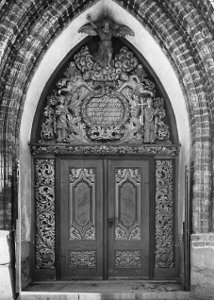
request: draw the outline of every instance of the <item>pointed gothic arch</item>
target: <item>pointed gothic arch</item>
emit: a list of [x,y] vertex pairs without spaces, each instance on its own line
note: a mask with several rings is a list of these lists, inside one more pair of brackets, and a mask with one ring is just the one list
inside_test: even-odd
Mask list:
[[[120,3],[124,8],[135,16],[158,42],[174,69],[183,91],[181,98],[186,103],[189,116],[191,133],[194,186],[193,205],[193,224],[194,232],[208,232],[212,227],[212,221],[208,217],[210,207],[211,191],[208,187],[211,181],[211,166],[210,162],[211,152],[211,143],[210,136],[211,128],[210,121],[213,108],[212,85],[212,68],[208,61],[213,61],[212,54],[208,46],[213,43],[209,34],[211,28],[204,23],[203,13],[199,13],[201,8],[199,2],[189,1],[188,7],[183,0],[184,9],[179,10],[179,3],[172,1],[166,4],[160,1],[155,3],[147,3],[135,2],[134,6],[125,1]],[[18,155],[18,146],[20,143],[20,162],[29,161],[27,142],[29,138],[29,132],[26,127],[25,119],[28,106],[35,111],[36,100],[33,105],[29,100],[30,87],[29,82],[34,80],[37,75],[42,62],[42,56],[45,60],[47,48],[71,19],[87,8],[87,1],[78,2],[75,7],[69,1],[65,1],[63,7],[54,2],[50,4],[38,1],[36,4],[29,2],[19,14],[17,14],[18,7],[16,3],[10,5],[10,11],[8,11],[7,3],[3,4],[2,14],[7,13],[7,18],[3,23],[6,39],[2,49],[2,74],[3,82],[1,91],[3,102],[1,112],[2,132],[1,155],[2,153],[1,165],[4,169],[4,176],[1,186],[3,190],[1,197],[5,199],[3,209],[2,228],[7,229],[11,228],[11,209],[17,205],[11,205],[13,191],[5,187],[11,185],[13,175],[11,165],[14,166]],[[25,218],[22,247],[23,261],[27,262],[28,250],[23,250],[28,248],[28,237],[29,219]],[[20,187],[26,187],[29,183],[23,174],[28,172],[28,166],[21,163],[22,171],[22,180]],[[203,1],[206,8],[206,16],[209,20],[208,25],[212,26],[211,14],[212,10],[208,1]],[[26,207],[22,207],[23,211],[30,209],[27,199],[30,195],[23,196],[20,191],[20,198],[26,203]],[[204,48],[197,42],[197,36],[200,36],[205,44]],[[183,152],[184,156],[189,153],[189,141],[188,146]],[[204,33],[200,33],[200,26],[203,23],[205,29]],[[196,67],[197,63],[205,72],[199,71]],[[25,12],[34,12],[34,18],[30,19],[31,14]],[[19,141],[19,131],[22,121],[21,136]],[[178,104],[176,112],[180,110],[178,100]],[[20,120],[23,112],[23,121]],[[38,85],[38,90],[43,90]],[[164,24],[160,21],[164,18]],[[11,24],[7,23],[11,18]],[[25,97],[26,91],[29,96]]]
[[[96,15],[102,7],[99,3],[92,7],[86,12],[84,12],[72,22],[62,33],[49,49],[40,64],[34,76],[28,89],[21,125],[20,146],[20,159],[21,173],[20,190],[22,202],[21,207],[25,206],[25,212],[22,208],[22,217],[23,221],[22,225],[23,239],[23,245],[19,251],[23,252],[24,244],[29,244],[30,238],[30,231],[33,225],[30,217],[33,213],[31,203],[29,200],[31,197],[31,189],[29,188],[31,179],[31,158],[28,146],[30,139],[32,123],[39,100],[46,83],[58,65],[71,49],[80,41],[80,37],[77,33],[79,27],[85,23],[87,13],[90,12]],[[190,147],[190,135],[183,132],[189,127],[187,112],[185,106],[185,100],[175,73],[169,62],[155,41],[136,19],[129,15],[126,11],[113,2],[115,15],[121,15],[121,19],[116,22],[125,24],[123,20],[129,20],[128,26],[137,33],[134,39],[129,38],[129,43],[132,43],[145,58],[154,70],[158,79],[163,86],[171,103],[173,109],[178,130],[178,137],[181,144],[180,161],[179,170],[178,185],[183,188],[184,184],[182,177],[184,173],[184,165],[189,163],[189,157],[188,155]],[[180,189],[179,197],[178,214],[182,215],[183,207],[183,199],[184,197],[182,189]],[[179,221],[178,230],[180,236],[182,229],[181,230],[182,216]],[[63,43],[65,46],[64,53],[57,51]],[[153,48],[152,52],[144,45],[149,45]],[[28,251],[27,249],[25,262],[28,259]],[[171,82],[170,86],[168,85],[169,77]],[[144,44],[138,43],[142,39]],[[25,269],[30,267],[27,263]]]

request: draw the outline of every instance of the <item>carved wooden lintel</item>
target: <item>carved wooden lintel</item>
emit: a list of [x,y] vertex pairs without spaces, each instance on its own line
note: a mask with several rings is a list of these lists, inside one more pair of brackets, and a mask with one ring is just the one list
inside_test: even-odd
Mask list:
[[101,155],[112,154],[133,154],[156,155],[165,155],[176,156],[179,152],[180,147],[177,145],[158,145],[124,146],[101,145],[97,145],[79,146],[80,145],[75,146],[59,144],[53,145],[48,145],[37,144],[33,145],[30,145],[31,152],[34,156],[43,154],[65,154],[88,155],[93,155],[97,154]]

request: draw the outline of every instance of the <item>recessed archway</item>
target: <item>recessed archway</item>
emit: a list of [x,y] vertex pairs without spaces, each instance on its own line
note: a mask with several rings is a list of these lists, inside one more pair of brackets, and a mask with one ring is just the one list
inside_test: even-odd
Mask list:
[[20,253],[23,257],[28,258],[29,252],[28,244],[31,238],[31,217],[32,213],[31,196],[31,157],[29,147],[30,138],[32,127],[32,123],[41,94],[48,80],[58,65],[67,54],[76,44],[86,36],[78,34],[79,27],[85,24],[87,14],[90,13],[96,19],[103,10],[107,11],[116,22],[129,26],[135,32],[135,36],[128,38],[129,42],[134,45],[147,61],[156,74],[164,88],[170,100],[175,116],[179,139],[181,145],[178,184],[178,189],[179,209],[178,207],[179,221],[178,228],[180,236],[182,232],[183,211],[184,201],[184,173],[185,165],[189,165],[190,147],[190,133],[187,109],[184,96],[182,91],[176,74],[172,66],[166,56],[152,36],[137,20],[120,6],[114,2],[110,2],[100,1],[77,17],[76,17],[52,44],[44,56],[28,88],[21,124],[20,137],[20,192],[19,203],[21,215],[19,220],[22,220],[21,229],[22,240],[23,242],[20,248]]

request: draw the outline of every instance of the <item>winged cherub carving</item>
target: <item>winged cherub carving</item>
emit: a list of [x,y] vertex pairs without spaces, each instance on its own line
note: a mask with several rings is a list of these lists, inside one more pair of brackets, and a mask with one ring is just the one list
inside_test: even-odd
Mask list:
[[105,67],[109,67],[112,65],[110,65],[112,57],[112,38],[113,36],[118,37],[125,37],[126,35],[133,36],[134,36],[134,32],[128,27],[124,25],[119,25],[113,22],[112,20],[105,18],[100,21],[96,22],[92,21],[92,19],[90,15],[88,15],[87,18],[89,22],[81,27],[78,32],[88,34],[92,36],[98,35],[100,38],[99,46],[96,60],[101,66]]

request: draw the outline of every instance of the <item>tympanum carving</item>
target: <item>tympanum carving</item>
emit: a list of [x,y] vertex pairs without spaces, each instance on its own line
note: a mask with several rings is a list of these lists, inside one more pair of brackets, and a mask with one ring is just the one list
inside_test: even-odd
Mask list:
[[133,144],[139,144],[170,143],[170,135],[168,126],[166,123],[165,99],[156,96],[156,86],[154,82],[147,78],[147,73],[145,69],[135,56],[133,52],[124,46],[115,52],[113,48],[112,37],[125,37],[126,35],[133,36],[132,30],[125,26],[117,24],[111,20],[105,18],[97,22],[92,21],[91,17],[88,17],[89,23],[83,26],[79,30],[80,33],[86,33],[90,35],[98,35],[100,39],[97,52],[93,53],[86,45],[73,55],[72,59],[64,73],[64,76],[56,82],[56,88],[47,98],[47,103],[44,109],[45,121],[41,124],[40,143],[47,144],[63,143],[89,145],[93,143],[112,143],[119,145],[129,142]]

